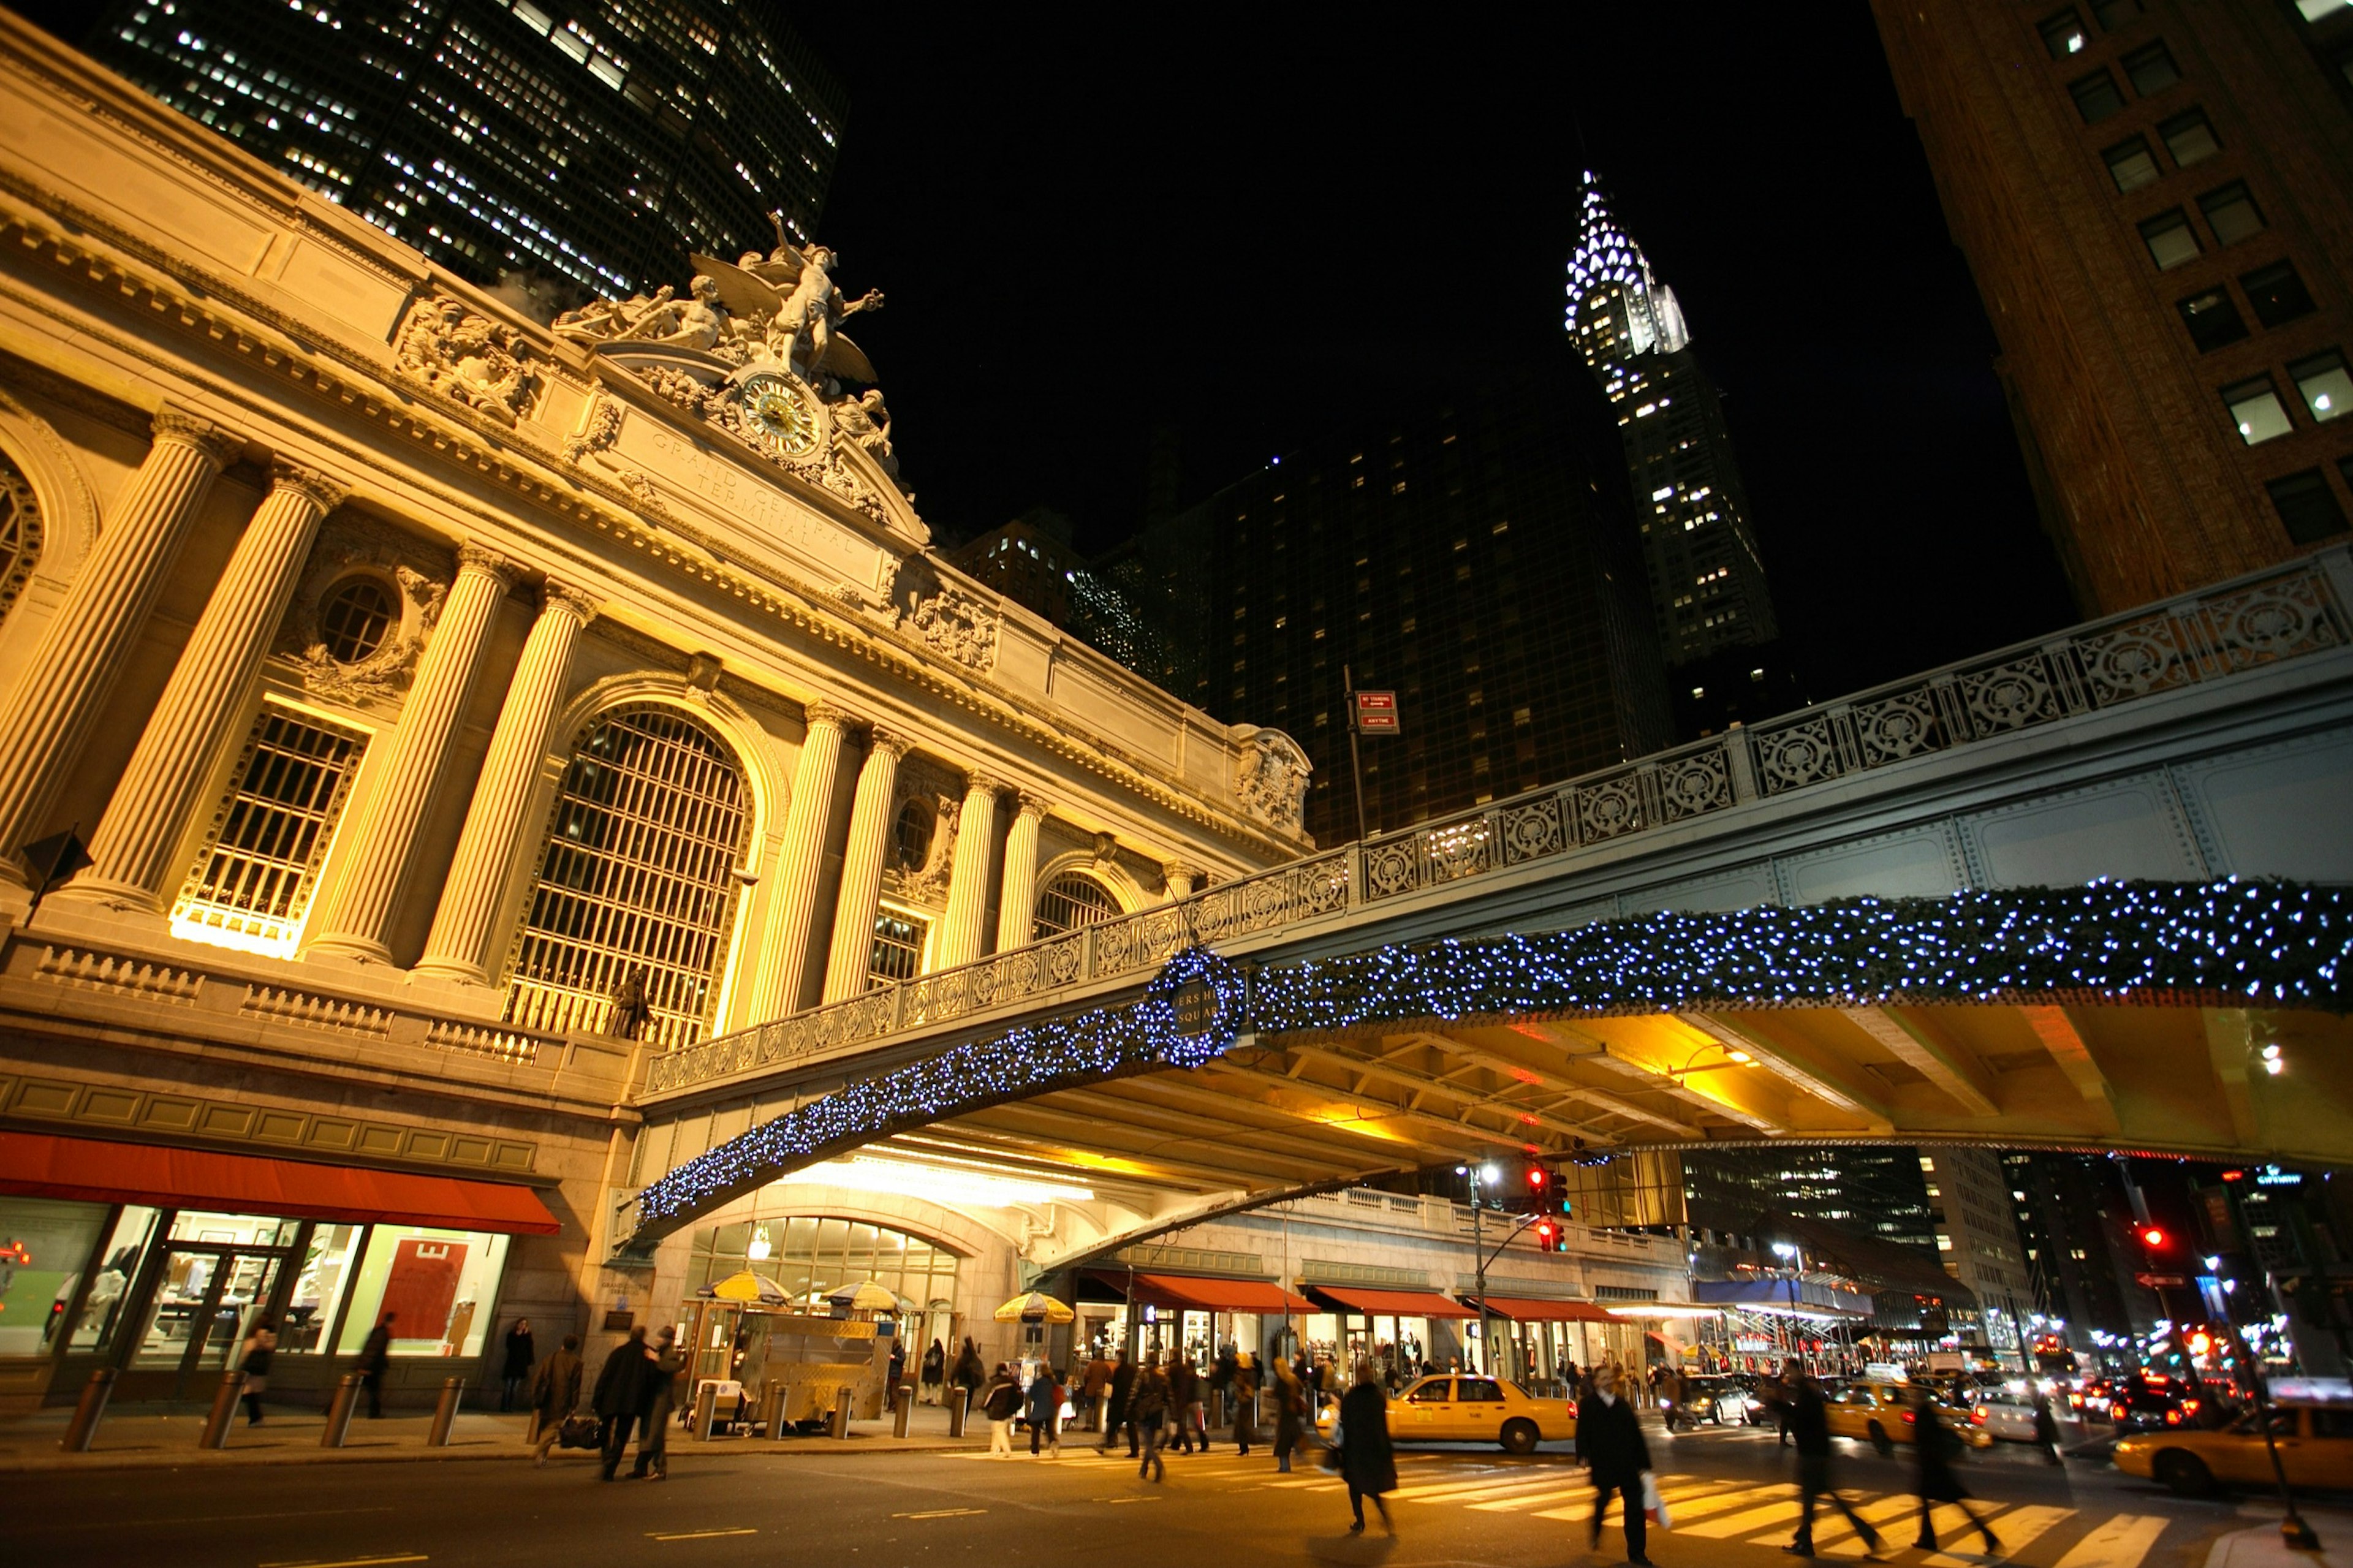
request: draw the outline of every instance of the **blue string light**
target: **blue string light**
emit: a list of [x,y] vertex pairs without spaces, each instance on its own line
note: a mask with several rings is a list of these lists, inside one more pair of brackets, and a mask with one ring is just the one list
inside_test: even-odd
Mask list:
[[[1895,1003],[2116,1002],[2291,1005],[2352,1013],[2353,890],[2235,879],[2211,884],[2098,881],[2081,888],[1970,890],[1938,899],[1857,899],[1793,909],[1767,906],[1725,913],[1662,912],[1551,933],[1406,946],[1259,970],[1247,984],[1237,965],[1197,947],[1173,957],[1137,1002],[1019,1027],[849,1085],[738,1136],[652,1183],[637,1200],[641,1227],[688,1216],[830,1155],[960,1114],[1142,1072],[1198,1067],[1229,1050],[1240,1032],[1337,1031],[1405,1022]],[[1217,1000],[1206,1019],[1196,991],[1193,1033],[1179,1027],[1180,995],[1206,984]]]

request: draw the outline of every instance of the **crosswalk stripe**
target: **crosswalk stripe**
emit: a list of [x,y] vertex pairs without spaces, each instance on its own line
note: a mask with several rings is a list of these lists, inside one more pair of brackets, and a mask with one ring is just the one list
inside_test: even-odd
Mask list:
[[[1818,1502],[1814,1539],[1819,1554],[1861,1557],[1864,1550],[1860,1534],[1835,1508]],[[1870,1498],[1855,1504],[1855,1512],[1866,1522],[1875,1527],[1900,1521],[1916,1510],[1916,1499],[1901,1494]],[[1843,1542],[1852,1542],[1852,1552],[1836,1550]]]
[[2055,1568],[2137,1568],[2165,1531],[2168,1521],[2165,1517],[2117,1514],[2077,1542],[2061,1560]]
[[1480,1511],[1515,1512],[1546,1503],[1557,1502],[1588,1497],[1591,1489],[1584,1485],[1512,1497],[1502,1500],[1468,1503],[1470,1509]]
[[[2023,1506],[2010,1510],[1989,1521],[2003,1545],[2003,1554],[2007,1559],[2067,1519],[2077,1516],[2076,1509],[2042,1506]],[[1972,1560],[1941,1552],[1922,1560],[1941,1568],[1975,1568]],[[1957,1533],[1952,1544],[1955,1552],[1969,1534],[1966,1531]],[[2137,1553],[2131,1561],[2137,1563]]]
[[1524,1475],[1515,1480],[1504,1480],[1498,1473],[1491,1472],[1475,1478],[1425,1483],[1399,1488],[1388,1494],[1391,1500],[1410,1500],[1419,1499],[1436,1499],[1457,1495],[1467,1495],[1503,1486],[1532,1486],[1556,1483],[1559,1478],[1549,1475]]
[[1429,1488],[1405,1489],[1390,1494],[1392,1500],[1419,1497],[1431,1500],[1442,1500],[1467,1504],[1535,1490],[1555,1490],[1559,1489],[1560,1478],[1556,1475],[1535,1475],[1501,1483],[1492,1479],[1458,1488]]
[[[1787,1494],[1794,1489],[1785,1485],[1742,1489],[1694,1501],[1683,1511],[1688,1518],[1757,1501],[1776,1494]],[[1534,1517],[1567,1521],[1590,1518],[1590,1506],[1572,1506],[1565,1508],[1540,1511]],[[1673,1499],[1668,1499],[1672,1513],[1674,1506]]]
[[1673,1510],[1670,1505],[1671,1529],[1676,1532],[1710,1539],[1725,1539],[1795,1523],[1801,1510],[1796,1500],[1784,1500],[1757,1508],[1691,1522],[1673,1518]]

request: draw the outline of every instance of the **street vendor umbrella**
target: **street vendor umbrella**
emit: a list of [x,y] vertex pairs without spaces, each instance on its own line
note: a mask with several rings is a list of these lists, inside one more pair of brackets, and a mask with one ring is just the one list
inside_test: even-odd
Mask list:
[[855,1285],[837,1289],[828,1299],[833,1306],[851,1310],[869,1310],[895,1313],[898,1304],[896,1294],[871,1279]]
[[703,1286],[697,1293],[699,1297],[720,1300],[782,1305],[790,1301],[790,1295],[775,1281],[746,1268],[722,1280]]
[[1068,1324],[1074,1321],[1075,1313],[1071,1307],[1042,1293],[1032,1291],[1003,1303],[993,1314],[996,1321],[1003,1322],[1024,1321]]

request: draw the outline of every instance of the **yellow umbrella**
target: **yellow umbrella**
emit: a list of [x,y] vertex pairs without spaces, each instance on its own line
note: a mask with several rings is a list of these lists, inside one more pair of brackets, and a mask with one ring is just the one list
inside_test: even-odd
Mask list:
[[729,1301],[781,1304],[790,1301],[789,1294],[774,1281],[746,1268],[722,1280],[705,1286],[697,1293],[707,1298]]
[[994,1319],[999,1321],[1040,1321],[1051,1323],[1071,1323],[1075,1318],[1074,1310],[1067,1304],[1039,1292],[1032,1291],[1008,1301],[995,1310]]
[[898,1305],[896,1294],[871,1279],[854,1286],[842,1288],[832,1292],[828,1299],[833,1306],[849,1310],[896,1311]]

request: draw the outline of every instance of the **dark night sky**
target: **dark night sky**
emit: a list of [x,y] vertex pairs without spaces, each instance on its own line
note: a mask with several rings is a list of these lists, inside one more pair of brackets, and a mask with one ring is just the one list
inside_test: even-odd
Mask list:
[[1103,11],[939,10],[881,29],[873,7],[789,8],[850,88],[850,120],[820,236],[842,253],[845,287],[884,289],[889,308],[856,329],[881,370],[907,482],[943,536],[969,537],[1042,502],[1077,519],[1082,548],[1106,547],[1136,525],[1152,427],[1181,430],[1184,500],[1196,500],[1340,417],[1427,402],[1452,378],[1562,352],[1563,262],[1573,241],[1578,172],[1589,160],[1691,321],[1699,354],[1723,387],[1780,616],[1818,699],[2040,633],[2075,618],[2042,535],[1989,361],[1996,346],[1861,0],[1794,7],[1577,2],[1507,26],[1492,11],[1388,14],[1414,24],[1331,26],[1328,12],[1191,7],[1172,20],[1105,28]]

